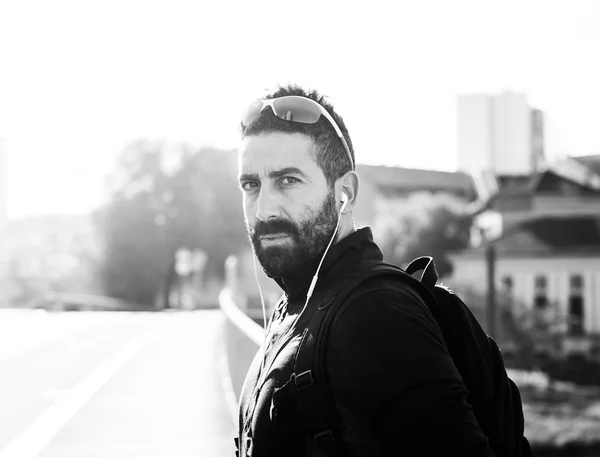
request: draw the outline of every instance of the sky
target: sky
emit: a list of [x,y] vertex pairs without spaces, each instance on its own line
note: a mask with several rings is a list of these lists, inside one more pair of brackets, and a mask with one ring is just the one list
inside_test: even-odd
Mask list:
[[165,139],[228,148],[237,148],[239,117],[246,105],[277,85],[295,82],[326,94],[344,119],[352,137],[358,162],[451,171],[457,168],[456,102],[458,94],[493,93],[508,90],[526,94],[531,105],[546,112],[546,148],[549,156],[600,154],[600,27],[600,1],[446,1],[297,1],[111,1],[64,1],[0,0],[0,134],[8,154],[8,218],[13,219],[32,214],[55,213],[86,213],[105,200],[105,179],[126,143],[141,138]]

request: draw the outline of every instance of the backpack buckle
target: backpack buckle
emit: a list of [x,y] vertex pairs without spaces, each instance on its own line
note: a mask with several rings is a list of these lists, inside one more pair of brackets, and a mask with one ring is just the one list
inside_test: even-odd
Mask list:
[[297,392],[300,392],[307,388],[311,387],[315,384],[314,379],[312,374],[312,370],[308,370],[304,372],[297,375],[295,373],[292,375],[294,382],[295,387],[296,385]]
[[338,294],[336,293],[335,295],[328,300],[324,302],[321,302],[318,307],[319,310],[322,310],[326,308],[333,303],[336,299]]
[[314,439],[316,443],[318,448],[327,455],[335,455],[335,446],[336,442],[335,438],[330,428],[324,431],[314,435]]

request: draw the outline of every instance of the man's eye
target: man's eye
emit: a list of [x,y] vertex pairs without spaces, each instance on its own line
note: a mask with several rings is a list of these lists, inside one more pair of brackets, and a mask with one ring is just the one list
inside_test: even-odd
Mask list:
[[296,178],[287,176],[282,178],[281,183],[285,185],[292,185],[297,183],[301,181],[300,180]]
[[258,187],[258,183],[254,182],[245,182],[241,184],[242,189],[245,191],[249,191],[254,189]]

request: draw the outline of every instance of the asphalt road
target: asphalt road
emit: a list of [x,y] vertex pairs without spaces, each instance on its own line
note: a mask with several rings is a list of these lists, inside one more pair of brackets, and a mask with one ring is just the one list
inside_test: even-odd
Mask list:
[[195,456],[208,457],[234,456],[232,409],[235,405],[223,369],[223,316],[219,310],[161,313],[123,313],[77,312],[53,313],[0,310],[0,457],[169,456]]

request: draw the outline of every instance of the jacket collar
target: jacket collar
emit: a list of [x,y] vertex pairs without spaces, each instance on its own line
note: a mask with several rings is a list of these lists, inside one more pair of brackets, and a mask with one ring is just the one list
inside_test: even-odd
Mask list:
[[[345,268],[360,259],[366,258],[376,260],[383,260],[383,255],[380,249],[374,241],[370,227],[364,227],[357,230],[335,244],[331,246],[320,270],[317,282],[317,287],[330,279],[342,273]],[[288,304],[304,303],[311,282],[320,261],[320,257],[306,262],[299,267],[296,274],[280,278],[273,278],[284,291],[287,298]]]

